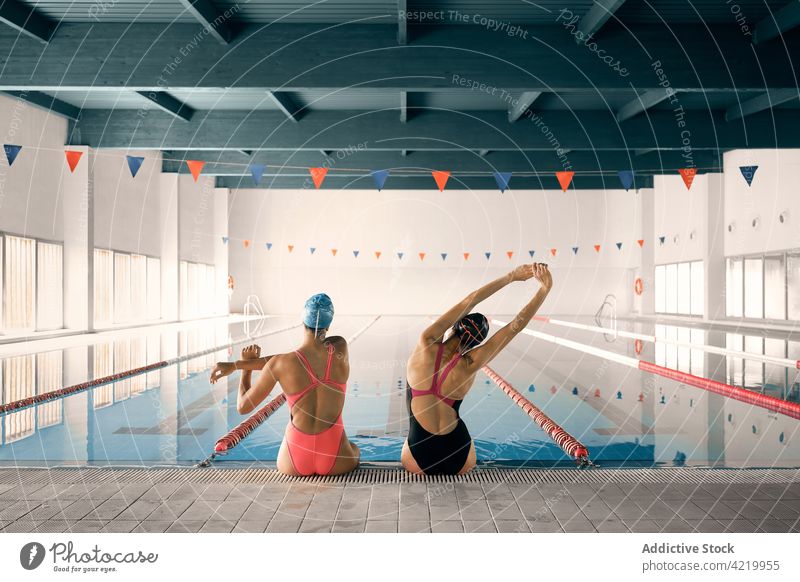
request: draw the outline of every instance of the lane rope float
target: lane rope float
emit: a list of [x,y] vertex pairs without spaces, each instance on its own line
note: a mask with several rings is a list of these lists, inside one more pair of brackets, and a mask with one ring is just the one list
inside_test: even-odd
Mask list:
[[508,382],[487,365],[482,367],[482,371],[516,403],[565,453],[574,459],[579,467],[596,466],[589,458],[588,448],[548,417],[545,413],[526,398]]

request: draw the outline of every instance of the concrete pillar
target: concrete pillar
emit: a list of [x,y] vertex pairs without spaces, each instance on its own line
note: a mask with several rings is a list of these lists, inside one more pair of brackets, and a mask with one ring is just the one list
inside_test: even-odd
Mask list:
[[94,249],[94,184],[93,175],[94,155],[90,147],[84,146],[70,146],[71,150],[84,152],[82,158],[72,173],[65,169],[61,179],[60,196],[63,207],[64,235],[64,327],[73,330],[94,330],[94,271],[93,267]]
[[176,321],[179,317],[179,234],[178,183],[178,174],[162,174],[160,178],[161,182],[160,210],[161,256],[161,318],[165,321]]
[[724,319],[726,313],[726,271],[724,245],[725,222],[724,217],[724,183],[723,174],[707,174],[708,191],[707,226],[706,247],[704,255],[705,290],[704,305],[704,321]]
[[655,245],[659,243],[656,239],[654,223],[655,215],[654,192],[653,188],[644,188],[638,191],[641,198],[641,236],[646,241],[641,250],[641,263],[639,272],[644,284],[644,293],[639,297],[638,312],[642,315],[650,315],[655,312],[654,259],[654,253]]
[[223,237],[228,237],[228,210],[229,188],[215,188],[213,199],[213,233],[215,276],[216,281],[214,314],[227,315],[229,311],[229,299],[227,285],[227,278],[229,273],[228,260],[228,253],[229,245],[224,244]]

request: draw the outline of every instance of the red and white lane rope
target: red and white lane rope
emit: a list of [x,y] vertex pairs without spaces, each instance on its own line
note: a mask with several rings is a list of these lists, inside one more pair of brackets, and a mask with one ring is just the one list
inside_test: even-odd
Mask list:
[[[800,404],[786,401],[773,397],[690,374],[685,372],[659,366],[653,363],[616,353],[563,338],[528,329],[523,329],[522,333],[533,337],[621,364],[712,392],[793,418],[800,419]],[[491,323],[502,327],[506,323],[492,318]]]
[[533,320],[558,326],[612,335],[652,343],[668,344],[693,349],[724,356],[730,356],[792,368],[800,369],[800,360],[747,352],[703,344],[688,342],[646,334],[631,332],[555,319],[545,316],[534,316]]
[[564,452],[576,460],[578,466],[594,466],[589,457],[588,449],[574,437],[568,433],[525,397],[508,382],[488,366],[483,366],[482,371],[499,387],[538,425],[543,429]]
[[71,395],[93,388],[170,366],[185,361],[227,349],[231,346],[241,342],[277,334],[299,327],[299,324],[290,326],[256,335],[250,338],[246,338],[182,356],[160,361],[140,367],[91,380],[81,383],[36,395],[8,403],[0,405],[0,415]]
[[[204,460],[198,463],[197,467],[206,467],[210,466],[217,456],[225,455],[254,430],[270,417],[276,411],[287,401],[283,392],[238,425],[232,429],[225,435],[216,441],[214,451],[211,455]],[[371,320],[363,327],[347,339],[347,343],[351,344],[380,318],[380,314]]]

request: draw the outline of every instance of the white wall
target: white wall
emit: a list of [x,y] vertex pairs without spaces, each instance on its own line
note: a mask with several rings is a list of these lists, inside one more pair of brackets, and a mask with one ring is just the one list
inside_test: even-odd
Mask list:
[[[730,256],[800,248],[800,149],[786,149],[782,150],[738,150],[724,153],[725,191],[725,255]],[[739,166],[759,165],[752,182],[752,186],[748,186],[740,171]],[[788,210],[789,219],[782,225],[779,221],[779,214]],[[760,219],[757,229],[753,227],[753,219]],[[734,225],[733,231],[728,233],[728,227]]]
[[[333,297],[338,313],[420,314],[440,312],[472,290],[530,259],[528,249],[536,250],[534,260],[550,262],[556,286],[541,312],[593,314],[607,293],[616,293],[622,307],[628,305],[632,281],[632,270],[640,260],[640,201],[637,193],[621,191],[587,191],[563,193],[559,191],[523,191],[500,193],[493,191],[334,191],[232,189],[229,214],[230,271],[237,281],[231,309],[239,312],[246,294],[258,294],[267,312],[297,314],[309,294],[325,291]],[[488,313],[516,313],[536,289],[535,284],[511,286],[481,307]],[[546,251],[552,247],[559,249],[555,258]],[[491,261],[485,260],[484,251],[492,251]],[[404,259],[398,260],[396,251],[405,251]],[[593,244],[603,245],[599,254],[594,251]],[[463,251],[472,253],[468,261],[463,260]],[[572,246],[579,246],[578,256],[572,255]],[[505,252],[514,251],[513,261],[508,259]],[[274,243],[271,252],[264,247],[267,242]],[[244,248],[243,239],[251,241],[250,248]],[[449,253],[446,262],[440,258],[443,252]],[[354,258],[352,250],[360,250],[359,258]],[[622,252],[614,244],[623,241]],[[422,262],[418,252],[428,253]]]
[[179,237],[180,259],[187,261],[214,264],[215,254],[214,245],[215,239],[219,238],[215,232],[214,209],[215,181],[213,177],[206,177],[200,176],[196,183],[191,175],[181,174],[178,178],[180,239]]
[[[705,174],[695,176],[691,189],[687,189],[680,175],[673,175],[654,176],[654,215],[652,240],[654,247],[654,260],[656,265],[688,261],[703,260],[707,245],[707,218],[709,175]],[[666,239],[663,246],[659,240],[660,235]]]

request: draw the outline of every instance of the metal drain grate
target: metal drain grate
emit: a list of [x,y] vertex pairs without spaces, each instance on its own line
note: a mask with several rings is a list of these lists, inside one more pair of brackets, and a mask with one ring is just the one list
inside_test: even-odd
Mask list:
[[800,469],[705,469],[701,468],[615,469],[594,469],[590,470],[523,468],[519,469],[479,468],[463,476],[431,476],[423,477],[411,474],[398,467],[374,468],[362,468],[350,474],[338,476],[288,477],[271,468],[208,468],[204,469],[186,468],[91,468],[21,469],[0,469],[0,484],[22,486],[88,483],[94,484],[185,483],[263,484],[267,483],[348,484],[437,483],[507,483],[526,484],[549,483],[567,484],[644,483],[665,483],[694,485],[702,483],[721,484],[777,484],[800,483]]

